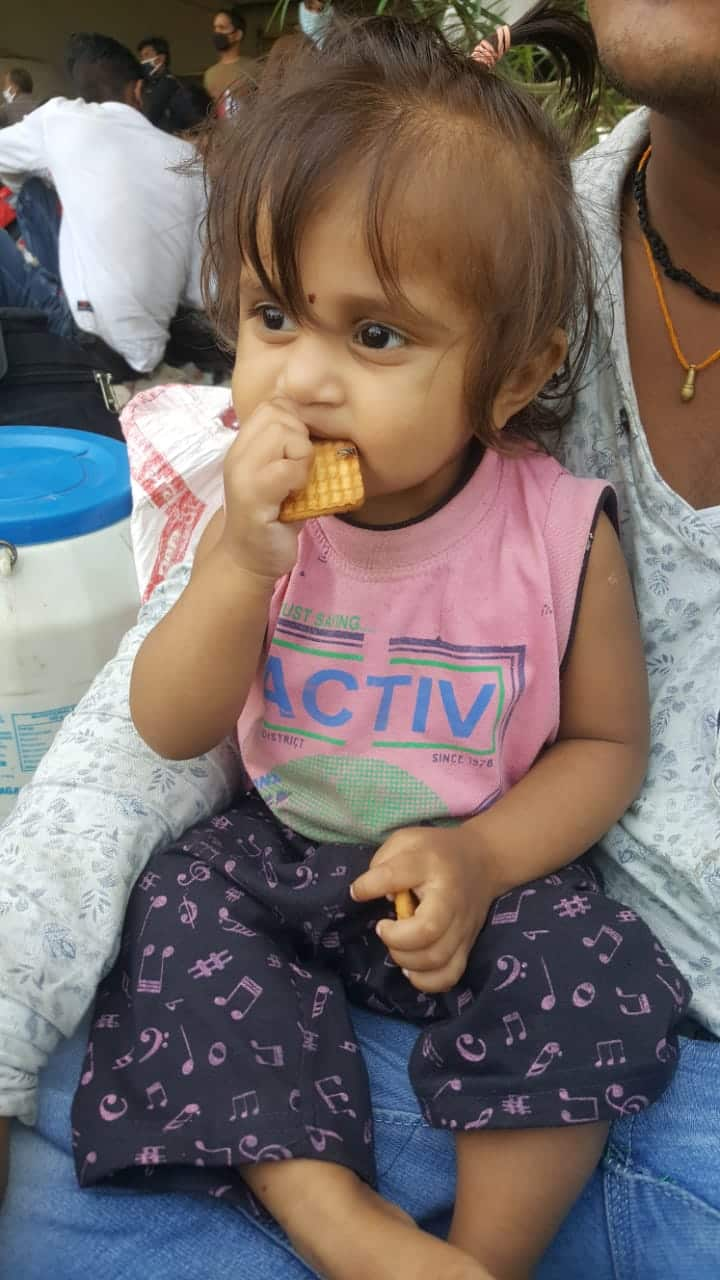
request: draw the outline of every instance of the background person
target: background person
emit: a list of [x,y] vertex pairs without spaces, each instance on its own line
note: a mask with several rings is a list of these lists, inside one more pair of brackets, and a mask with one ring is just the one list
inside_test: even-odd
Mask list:
[[213,42],[219,56],[216,62],[204,72],[204,88],[216,104],[222,104],[224,96],[232,90],[234,96],[241,96],[257,78],[258,68],[256,61],[240,52],[246,33],[246,20],[240,5],[235,5],[215,13],[213,21]]
[[63,208],[59,238],[59,280],[42,267],[27,267],[7,233],[0,234],[0,304],[35,307],[47,312],[52,329],[70,337],[78,329],[96,336],[122,357],[132,371],[149,372],[161,361],[168,338],[170,322],[184,300],[199,306],[200,223],[205,205],[200,175],[178,170],[194,158],[192,145],[156,130],[141,113],[142,70],[133,53],[107,36],[82,33],[71,38],[68,51],[68,68],[78,99],[55,98],[0,135],[0,176],[18,188],[32,175],[49,174]]
[[0,128],[17,123],[38,106],[38,101],[33,92],[34,86],[31,73],[25,68],[20,67],[11,69],[5,73],[0,106]]
[[144,76],[142,88],[142,111],[153,125],[171,134],[183,134],[201,125],[208,117],[212,104],[208,94],[198,85],[187,86],[170,72],[170,45],[163,36],[146,36],[138,43],[137,50]]

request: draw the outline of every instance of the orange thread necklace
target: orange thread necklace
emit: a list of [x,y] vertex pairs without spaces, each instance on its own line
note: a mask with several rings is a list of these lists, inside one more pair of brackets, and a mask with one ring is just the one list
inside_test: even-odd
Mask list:
[[[720,359],[720,347],[702,362],[695,363],[688,361],[681,348],[675,327],[670,315],[663,287],[650,244],[645,233],[641,231],[644,248],[668,335],[674,353],[685,375],[680,391],[681,402],[688,403],[694,398],[695,392],[696,376]],[[638,173],[642,173],[653,150],[650,144],[641,158],[638,167]]]

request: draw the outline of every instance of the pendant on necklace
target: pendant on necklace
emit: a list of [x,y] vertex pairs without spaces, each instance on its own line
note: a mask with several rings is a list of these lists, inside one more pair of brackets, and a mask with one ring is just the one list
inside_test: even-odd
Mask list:
[[689,402],[694,398],[695,390],[696,366],[690,364],[680,393],[682,402]]

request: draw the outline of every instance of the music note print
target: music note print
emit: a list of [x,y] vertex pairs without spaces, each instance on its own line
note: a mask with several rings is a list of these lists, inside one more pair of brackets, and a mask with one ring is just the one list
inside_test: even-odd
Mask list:
[[460,1034],[456,1039],[455,1044],[457,1051],[462,1058],[469,1062],[480,1063],[486,1058],[486,1042],[479,1037],[475,1038],[472,1034],[468,1033]]
[[526,1073],[526,1078],[533,1078],[544,1074],[545,1072],[555,1059],[563,1056],[561,1047],[558,1042],[547,1042],[537,1055]]
[[592,983],[584,982],[578,985],[574,990],[572,998],[573,1005],[578,1008],[585,1008],[592,1004],[596,996],[596,989]]
[[110,1092],[101,1099],[98,1109],[100,1115],[103,1120],[107,1122],[112,1122],[122,1118],[126,1113],[128,1109],[128,1104],[126,1099]]
[[[232,1112],[229,1118],[231,1122],[236,1121],[238,1118],[245,1119],[252,1117],[256,1117],[260,1112],[260,1105],[257,1093],[254,1089],[232,1096]],[[239,1117],[238,1116],[238,1102],[240,1105]]]
[[456,1093],[462,1091],[462,1084],[459,1078],[451,1078],[440,1087],[433,1096],[433,1101],[435,1100],[440,1096],[448,1089]]
[[677,1008],[681,1009],[685,1003],[687,998],[687,988],[684,988],[681,980],[677,976],[671,985],[660,973],[656,973],[656,978],[670,993]]
[[[491,926],[517,923],[524,899],[536,895],[536,889],[526,888],[520,891],[514,890],[499,897],[495,902],[490,922]],[[514,907],[508,905],[508,900],[518,894]]]
[[80,1084],[84,1087],[90,1084],[94,1076],[94,1044],[90,1040],[86,1052],[87,1066],[81,1075]]
[[163,1132],[168,1132],[177,1130],[183,1127],[194,1119],[202,1114],[200,1106],[196,1103],[186,1104],[178,1114],[163,1127]]
[[310,1125],[305,1125],[305,1130],[315,1151],[320,1153],[326,1150],[328,1138],[333,1139],[342,1144],[343,1140],[341,1136],[334,1131],[328,1130]]
[[141,938],[144,932],[150,915],[153,910],[165,908],[167,901],[167,897],[164,895],[160,895],[151,898],[150,906],[148,908],[140,931],[138,937]]
[[598,1121],[599,1113],[598,1100],[596,1096],[571,1096],[565,1088],[560,1088],[559,1093],[560,1100],[573,1105],[562,1110],[560,1115],[563,1122],[568,1124],[587,1123],[594,1123]]
[[150,1048],[138,1061],[138,1065],[141,1065],[156,1054],[161,1049],[166,1049],[169,1043],[170,1033],[152,1026],[143,1029],[140,1033],[140,1040],[143,1045],[149,1044]]
[[162,991],[164,978],[164,969],[166,960],[173,956],[175,950],[173,946],[167,946],[163,948],[160,959],[159,976],[152,978],[146,978],[145,973],[146,962],[155,954],[155,944],[148,944],[143,950],[139,977],[136,989],[138,993],[151,994],[158,994]]
[[331,988],[326,985],[322,984],[317,986],[314,997],[311,1016],[313,1020],[322,1016],[329,998],[332,994]]
[[[620,987],[616,987],[616,995],[621,998],[619,1005],[620,1012],[627,1016],[638,1016],[650,1013],[652,1007],[646,993],[624,993]],[[624,1001],[632,1001],[637,1003],[632,1007]]]
[[[229,1168],[232,1161],[232,1152],[230,1147],[210,1148],[206,1147],[202,1140],[195,1140],[194,1147],[201,1153],[207,1155],[222,1155],[226,1157],[225,1162]],[[194,1162],[196,1166],[204,1167],[206,1163],[200,1156]],[[212,1164],[218,1163],[213,1161]]]
[[503,1016],[502,1020],[505,1027],[505,1044],[509,1047],[514,1043],[515,1039],[513,1027],[518,1027],[517,1036],[518,1040],[523,1041],[527,1038],[527,1031],[522,1017],[519,1011],[514,1011]]
[[612,960],[617,951],[622,944],[623,938],[621,934],[605,925],[602,925],[594,938],[586,937],[582,939],[583,945],[587,948],[594,948],[605,938],[611,939],[612,945],[612,949],[598,952],[598,958],[603,965],[609,964]]
[[181,874],[177,876],[177,883],[184,888],[188,888],[193,882],[205,882],[210,878],[211,872],[210,867],[205,863],[201,861],[195,861],[190,864],[189,871]]
[[594,1064],[595,1068],[600,1068],[604,1066],[609,1066],[622,1065],[626,1063],[626,1059],[623,1041],[618,1038],[609,1040],[601,1041],[596,1042],[597,1057]]
[[243,923],[234,919],[231,915],[227,907],[223,906],[218,909],[218,917],[221,927],[224,932],[237,934],[247,938],[255,938],[257,933]]
[[162,1082],[156,1081],[145,1089],[146,1096],[147,1100],[146,1105],[146,1109],[152,1111],[157,1107],[164,1108],[168,1107],[168,1100],[166,1092]]
[[180,1031],[186,1047],[188,1056],[181,1066],[181,1072],[183,1076],[189,1076],[194,1070],[195,1064],[191,1048],[183,1025],[181,1023]]
[[265,1065],[273,1067],[280,1067],[284,1066],[284,1053],[282,1045],[261,1045],[252,1038],[250,1044],[255,1053],[255,1060],[258,1065]]
[[90,1151],[85,1158],[79,1177],[79,1181],[81,1185],[84,1185],[88,1166],[94,1166],[97,1161],[97,1153],[94,1151]]
[[236,1021],[242,1020],[250,1011],[262,994],[264,989],[246,974],[226,996],[214,996],[214,1004],[220,1007],[225,1007],[235,999],[240,990],[247,996],[241,1008],[235,1008],[230,1011],[231,1018]]
[[462,1126],[464,1131],[470,1131],[486,1127],[494,1113],[494,1108],[491,1106],[482,1110],[476,1119],[466,1123]]
[[227,1047],[223,1042],[217,1041],[210,1046],[208,1053],[208,1062],[211,1067],[218,1067],[225,1063],[227,1056]]
[[550,1011],[555,1007],[556,1001],[556,997],[554,988],[544,956],[540,955],[540,960],[548,986],[548,992],[543,997],[541,1001],[541,1009],[546,1012]]
[[187,898],[184,893],[182,900],[178,907],[180,922],[184,925],[189,925],[194,931],[198,912],[197,903]]
[[492,989],[495,991],[500,991],[512,984],[519,978],[524,980],[527,976],[527,962],[521,962],[518,958],[513,955],[508,954],[500,956],[496,962],[496,966],[501,973],[507,973],[507,977]]

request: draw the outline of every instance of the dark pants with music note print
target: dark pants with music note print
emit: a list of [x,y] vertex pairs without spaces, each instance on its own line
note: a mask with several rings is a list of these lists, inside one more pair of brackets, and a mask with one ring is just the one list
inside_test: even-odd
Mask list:
[[388,903],[355,904],[348,887],[369,862],[371,848],[341,844],[316,846],[282,827],[253,791],[231,810],[201,826],[150,861],[131,898],[119,961],[99,991],[88,1049],[73,1109],[77,1172],[83,1186],[105,1180],[157,1189],[202,1189],[239,1201],[246,1194],[239,1170],[244,1163],[299,1157],[335,1161],[374,1181],[372,1126],[366,1072],[348,1013],[348,1001],[410,1020],[421,1029],[408,1069],[428,1123],[454,1130],[560,1126],[613,1119],[648,1106],[670,1082],[677,1053],[674,1029],[687,1007],[689,988],[639,917],[605,896],[585,859],[496,900],[460,984],[444,996],[430,997],[415,990],[389,958],[374,930]]

